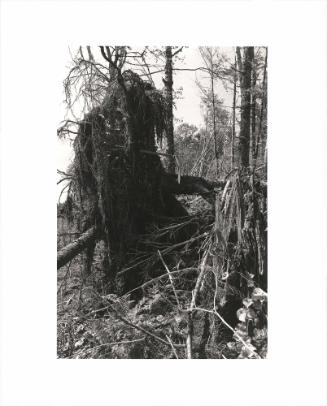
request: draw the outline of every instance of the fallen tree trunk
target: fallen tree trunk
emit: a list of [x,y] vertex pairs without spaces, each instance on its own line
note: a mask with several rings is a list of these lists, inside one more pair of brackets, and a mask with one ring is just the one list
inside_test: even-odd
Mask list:
[[[171,174],[165,174],[162,178],[162,187],[165,192],[171,193],[176,195],[183,194],[195,195],[197,194],[202,196],[206,200],[210,201],[210,197],[216,188],[218,189],[222,189],[226,186],[226,181],[209,181],[201,177],[191,176],[186,175],[180,177],[180,182],[178,182],[178,176]],[[267,183],[262,180],[259,184],[262,191],[266,196],[267,187]]]
[[194,176],[189,176],[185,175],[180,177],[180,181],[179,183],[177,175],[165,174],[163,177],[162,186],[165,191],[176,195],[181,194],[198,194],[204,197],[209,196],[214,190],[214,188],[223,188],[226,182],[223,181],[211,182],[203,178]]
[[96,227],[92,227],[85,232],[77,239],[60,250],[57,254],[57,269],[58,269],[65,265],[77,255],[90,245],[96,239],[97,233]]

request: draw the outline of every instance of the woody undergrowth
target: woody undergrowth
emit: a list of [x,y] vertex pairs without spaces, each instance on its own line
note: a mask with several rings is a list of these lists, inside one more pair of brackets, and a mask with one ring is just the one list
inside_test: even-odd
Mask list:
[[[241,183],[239,173],[234,173],[227,182],[224,190],[217,193],[221,214],[218,219],[219,228],[212,209],[202,202],[195,213],[188,218],[165,227],[153,229],[150,233],[142,236],[146,250],[132,253],[133,260],[120,270],[120,276],[140,266],[143,272],[143,283],[122,295],[108,292],[101,266],[103,258],[102,246],[97,247],[91,273],[87,278],[83,277],[79,258],[70,264],[70,277],[66,277],[66,291],[61,288],[61,300],[58,304],[59,323],[58,346],[58,356],[72,358],[187,358],[187,340],[191,333],[191,358],[265,358],[267,350],[267,339],[266,248],[265,197],[259,186],[247,181]],[[162,242],[162,237],[171,234],[190,223],[195,224],[197,228],[193,236],[187,240],[176,244]],[[136,300],[131,297],[137,291],[141,292]],[[192,319],[192,330],[190,333],[190,314]],[[190,308],[196,293],[194,307]]]

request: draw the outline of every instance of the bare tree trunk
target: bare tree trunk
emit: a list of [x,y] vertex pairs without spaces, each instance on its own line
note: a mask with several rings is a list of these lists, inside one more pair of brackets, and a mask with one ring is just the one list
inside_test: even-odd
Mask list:
[[256,138],[256,96],[255,92],[256,80],[256,71],[254,67],[254,60],[253,58],[252,67],[252,75],[251,96],[252,99],[251,102],[252,107],[251,114],[251,165],[252,169],[256,168],[255,167],[255,160]]
[[165,68],[165,77],[164,81],[165,87],[165,92],[167,104],[167,127],[166,131],[167,143],[168,165],[168,173],[175,174],[175,160],[174,153],[175,155],[174,142],[174,137],[173,114],[173,73],[172,64],[173,66],[172,57],[172,46],[167,46],[165,50],[166,63]]
[[205,313],[204,318],[204,323],[202,335],[199,348],[199,357],[200,359],[204,359],[207,358],[206,353],[206,346],[210,336],[210,326],[209,313]]
[[239,140],[239,144],[240,164],[245,168],[249,167],[250,145],[251,114],[251,83],[252,69],[254,54],[254,47],[244,47],[244,63],[242,60],[240,50],[237,46],[237,54],[240,73],[241,95],[241,122]]
[[211,80],[211,87],[212,105],[213,125],[213,133],[214,139],[216,168],[216,175],[218,178],[219,170],[219,166],[218,162],[219,154],[219,149],[217,136],[216,125],[216,112],[215,99],[214,86],[213,67],[212,58],[211,60],[211,74],[210,72]]
[[235,59],[234,68],[235,68],[234,75],[234,79],[233,98],[233,108],[232,127],[232,131],[231,150],[231,171],[234,167],[234,151],[235,133],[236,109],[236,92],[237,76],[236,72],[237,68],[236,57],[235,55]]
[[259,148],[259,144],[261,144],[262,148],[262,152],[261,153],[263,161],[265,160],[266,155],[265,151],[262,127],[263,117],[264,112],[266,108],[266,102],[267,98],[266,87],[267,65],[267,60],[268,50],[266,47],[266,52],[264,70],[263,76],[262,91],[261,111],[260,112],[259,127],[255,153],[256,159],[257,160]]

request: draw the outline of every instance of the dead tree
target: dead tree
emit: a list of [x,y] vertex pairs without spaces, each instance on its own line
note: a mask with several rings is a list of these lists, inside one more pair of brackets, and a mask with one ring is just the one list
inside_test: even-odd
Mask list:
[[251,85],[252,71],[254,55],[254,47],[244,47],[244,56],[242,59],[241,51],[239,47],[237,47],[237,53],[238,65],[240,73],[241,99],[241,119],[239,139],[239,145],[240,163],[242,167],[246,168],[249,166],[250,146],[251,115]]
[[166,110],[167,118],[166,133],[167,143],[168,165],[168,169],[167,167],[169,173],[175,173],[175,160],[174,153],[175,155],[174,142],[174,137],[173,114],[173,65],[172,46],[166,46],[165,51],[166,64],[165,65],[165,79],[164,79],[166,103],[167,105]]

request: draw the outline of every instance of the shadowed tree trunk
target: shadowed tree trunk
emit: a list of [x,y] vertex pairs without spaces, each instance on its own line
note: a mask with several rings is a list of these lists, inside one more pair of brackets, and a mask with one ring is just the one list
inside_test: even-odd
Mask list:
[[96,239],[97,233],[96,227],[92,227],[83,234],[76,240],[66,246],[57,253],[57,269],[58,269],[65,265],[77,255],[84,250],[92,245]]
[[[256,141],[255,158],[256,162],[259,156],[262,162],[266,163],[264,158],[266,157],[265,151],[266,135],[264,135],[263,127],[264,115],[265,110],[266,112],[267,104],[266,106],[267,100],[267,62],[268,50],[266,49],[264,68],[263,74],[262,93],[261,105],[259,121],[259,127]],[[260,156],[259,149],[261,154]],[[260,149],[261,145],[261,151]]]
[[233,106],[232,127],[232,131],[231,150],[231,171],[234,167],[234,151],[235,135],[235,131],[236,111],[236,91],[237,77],[236,70],[237,72],[237,68],[236,55],[235,57],[235,61],[234,66],[235,72],[234,70],[234,74],[233,99]]
[[237,55],[238,63],[240,74],[241,96],[241,119],[239,141],[239,146],[240,164],[245,168],[249,167],[250,145],[251,121],[251,84],[252,70],[254,55],[254,47],[244,47],[244,56],[242,61],[241,51],[239,47],[237,47]]
[[254,59],[253,58],[252,67],[252,76],[251,93],[251,97],[252,99],[251,103],[252,107],[251,112],[251,168],[254,169],[255,167],[255,161],[256,139],[256,98],[255,89],[257,78],[257,74],[254,63]]
[[165,66],[165,77],[164,81],[165,87],[165,91],[167,110],[167,126],[166,130],[167,144],[168,164],[168,173],[175,174],[175,160],[174,156],[175,152],[174,145],[174,137],[173,114],[173,66],[172,58],[173,58],[171,46],[167,46],[165,50],[166,63]]

